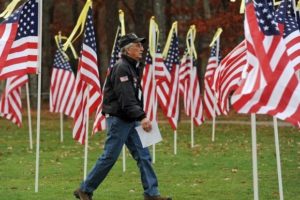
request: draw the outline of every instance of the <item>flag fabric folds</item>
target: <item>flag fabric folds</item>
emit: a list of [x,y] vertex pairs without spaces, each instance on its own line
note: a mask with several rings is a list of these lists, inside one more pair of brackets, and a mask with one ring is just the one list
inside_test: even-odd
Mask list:
[[21,94],[21,90],[22,86],[26,84],[28,81],[28,75],[26,74],[24,75],[18,76],[14,76],[7,78],[6,82],[6,86],[0,98],[0,116],[1,116],[11,121],[19,127],[23,126],[22,125],[22,109]]
[[165,66],[168,71],[166,71],[170,74],[168,82],[169,94],[168,92],[167,98],[166,115],[172,128],[175,130],[177,129],[179,114],[180,110],[179,109],[179,60],[179,54],[178,39],[177,34],[174,29],[169,33],[172,34],[169,48],[167,52],[167,55],[164,61]]
[[73,72],[70,64],[68,60],[64,56],[62,52],[62,45],[59,41],[59,47],[56,51],[54,58],[53,68],[52,70],[50,88],[50,112],[56,112],[63,113],[66,115],[71,117],[72,111],[74,106],[75,94],[75,76]]
[[[207,118],[210,119],[214,116],[219,115],[221,114],[220,109],[219,103],[217,100],[215,92],[212,89],[214,73],[218,66],[218,65],[220,58],[220,50],[216,48],[218,47],[217,42],[219,41],[215,41],[211,49],[210,55],[206,69],[206,71],[204,77],[204,98],[203,100],[204,104],[204,108],[206,115]],[[215,107],[214,103],[215,104],[217,105]]]
[[[145,66],[143,72],[142,80],[141,83],[143,92],[144,104],[144,110],[147,114],[147,118],[152,121],[156,120],[157,102],[156,84],[154,79],[153,78],[155,72],[151,55],[150,54],[149,50],[148,49],[146,56],[145,62]],[[163,61],[158,60],[162,58],[158,58],[154,63],[159,62],[163,65]]]
[[[294,67],[288,54],[286,46],[279,29],[278,24],[274,21],[274,17],[263,0],[258,0],[254,3],[251,1],[247,1],[246,5],[245,32],[245,37],[247,41],[247,51],[250,51],[252,56],[248,66],[246,72],[245,80],[240,87],[234,94],[232,98],[234,108],[241,113],[249,113],[268,114],[289,122],[298,126],[300,119],[300,88],[297,76],[296,78]],[[250,76],[253,71],[256,76]],[[254,86],[244,90],[249,85]]]
[[98,106],[102,100],[102,92],[100,86],[98,67],[97,62],[98,64],[95,33],[93,24],[92,11],[91,6],[88,10],[87,18],[85,22],[84,35],[80,58],[79,59],[79,64],[76,79],[76,94],[74,112],[75,110],[74,117],[73,138],[82,144],[85,144],[85,139],[87,118],[88,114],[90,116],[93,111],[95,111]]
[[0,24],[0,70],[4,65],[5,63],[11,47],[16,36],[17,31],[18,27],[18,23],[20,15],[22,6],[15,11],[5,20]]
[[286,45],[287,51],[295,70],[299,70],[300,68],[300,33],[298,24],[295,18],[292,2],[291,0],[283,0],[280,5],[275,14],[275,20],[278,22],[281,32],[283,32],[283,39]]
[[[0,79],[4,79],[11,76],[19,76],[28,73],[36,73],[37,69],[38,47],[38,3],[34,0],[29,0],[22,5],[19,11],[18,9],[15,14],[13,14],[12,18],[17,20],[18,24],[17,32],[15,34],[14,40],[9,49],[9,43],[7,43],[8,49],[4,50],[9,52],[6,57],[5,54],[7,54],[3,52],[3,58],[1,55],[0,75]],[[7,24],[7,21],[2,22]],[[10,33],[13,34],[14,30]],[[12,36],[10,40],[14,37]],[[2,44],[0,44],[1,49]]]
[[200,84],[198,76],[197,69],[195,65],[195,61],[193,58],[193,56],[186,52],[183,57],[181,61],[181,63],[179,71],[179,84],[180,91],[183,97],[184,107],[185,113],[193,118],[194,122],[198,126],[202,124],[204,120],[203,111],[203,107],[202,100],[200,92]]
[[217,100],[220,110],[221,114],[227,114],[229,111],[229,100],[231,93],[235,91],[239,87],[243,70],[247,65],[247,55],[246,42],[244,39],[240,44],[235,47],[232,51],[225,56],[220,63],[218,68],[215,70],[213,79],[212,88],[216,93]]

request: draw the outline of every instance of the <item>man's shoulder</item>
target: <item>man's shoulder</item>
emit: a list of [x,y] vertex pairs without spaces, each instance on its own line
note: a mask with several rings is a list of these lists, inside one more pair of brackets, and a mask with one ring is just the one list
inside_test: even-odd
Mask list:
[[114,70],[117,74],[120,73],[125,72],[129,72],[129,67],[130,67],[129,63],[125,60],[126,59],[120,58],[116,63],[113,68],[114,68]]

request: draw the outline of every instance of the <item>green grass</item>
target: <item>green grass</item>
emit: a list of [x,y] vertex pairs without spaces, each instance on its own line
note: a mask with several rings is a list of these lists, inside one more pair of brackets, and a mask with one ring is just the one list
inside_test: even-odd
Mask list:
[[[180,124],[178,132],[178,155],[173,155],[173,133],[167,124],[159,124],[164,140],[156,146],[156,161],[154,167],[158,177],[160,190],[163,195],[170,195],[176,200],[246,200],[253,199],[251,147],[251,134],[250,126],[244,125],[228,125],[224,124],[216,126],[216,141],[211,143],[211,124],[205,124],[195,129],[195,147],[190,149],[190,124]],[[35,145],[33,150],[29,150],[27,122],[24,118],[24,127],[19,129],[4,119],[0,119],[1,128],[0,147],[0,200],[69,200],[74,199],[72,195],[73,190],[78,187],[83,175],[83,162],[84,148],[71,138],[71,131],[72,121],[68,120],[65,124],[65,140],[61,144],[59,140],[59,121],[57,117],[48,113],[44,113],[41,120],[40,176],[38,193],[34,193],[35,163]],[[142,200],[142,191],[139,172],[134,161],[127,151],[126,160],[127,168],[125,173],[122,172],[122,159],[120,158],[101,186],[94,193],[94,200]],[[283,182],[285,200],[300,200],[300,135],[298,130],[292,127],[279,127]],[[279,199],[273,128],[269,126],[257,126],[259,183],[259,191],[260,199],[265,200]],[[91,137],[88,160],[88,170],[92,167],[98,157],[102,153],[105,133],[101,133]]]

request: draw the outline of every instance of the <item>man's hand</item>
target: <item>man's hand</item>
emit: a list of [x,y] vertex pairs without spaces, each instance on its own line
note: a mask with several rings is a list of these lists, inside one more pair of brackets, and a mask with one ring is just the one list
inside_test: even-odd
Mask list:
[[141,122],[141,125],[143,129],[147,132],[151,131],[152,127],[151,122],[148,118],[144,118]]

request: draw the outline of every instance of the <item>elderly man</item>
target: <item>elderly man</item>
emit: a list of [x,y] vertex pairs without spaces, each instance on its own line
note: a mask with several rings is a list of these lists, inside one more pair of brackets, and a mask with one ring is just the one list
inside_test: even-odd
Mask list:
[[80,187],[73,194],[81,200],[91,200],[93,193],[105,178],[117,160],[123,145],[125,144],[136,161],[141,173],[141,179],[144,192],[144,200],[173,200],[169,197],[161,197],[158,188],[158,183],[156,175],[152,167],[150,154],[148,148],[143,148],[139,137],[135,129],[140,123],[143,129],[147,132],[151,130],[151,123],[143,110],[143,100],[139,74],[139,67],[144,49],[142,45],[145,41],[145,38],[139,38],[133,32],[120,38],[119,43],[122,56],[115,65],[108,76],[104,90],[103,113],[106,117],[107,125],[107,136],[103,154],[97,161],[94,167]]

